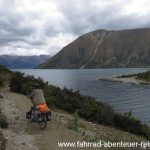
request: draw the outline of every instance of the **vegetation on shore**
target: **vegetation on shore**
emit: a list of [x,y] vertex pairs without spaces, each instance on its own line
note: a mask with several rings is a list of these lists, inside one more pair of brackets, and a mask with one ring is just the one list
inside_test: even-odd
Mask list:
[[4,74],[11,73],[11,71],[1,65],[0,66],[0,74]]
[[[10,80],[11,75],[11,71],[10,71],[4,67],[0,65],[0,88],[2,88],[4,84],[4,83],[8,81],[8,78]],[[8,127],[8,123],[5,116],[4,117],[1,111],[1,107],[0,109],[0,128],[7,128]],[[3,95],[0,95],[0,99],[1,97]]]
[[1,88],[4,84],[4,82],[6,82],[10,80],[12,72],[4,67],[0,65],[0,86]]
[[7,128],[8,127],[8,123],[6,119],[7,118],[3,116],[1,112],[0,113],[0,128]]
[[149,139],[150,139],[150,129],[147,125],[142,123],[137,119],[133,117],[131,113],[124,113],[126,114],[117,113],[108,105],[98,101],[97,102],[95,98],[88,96],[81,95],[79,91],[73,91],[72,89],[68,89],[64,87],[65,88],[61,89],[58,87],[52,85],[48,85],[48,83],[43,81],[43,79],[39,78],[37,79],[32,76],[25,76],[25,74],[19,72],[15,72],[12,76],[12,79],[10,83],[10,87],[13,92],[17,92],[22,94],[27,95],[33,90],[35,83],[39,83],[41,85],[46,97],[47,103],[49,107],[55,107],[66,111],[73,114],[77,109],[78,111],[78,115],[83,118],[89,121],[99,124],[101,124],[114,127],[131,133],[145,137]]
[[4,83],[1,77],[0,78],[0,87],[2,87]]
[[135,79],[140,80],[147,82],[150,82],[150,71],[146,71],[146,72],[135,74],[131,74],[119,76],[118,78],[126,78],[135,77]]

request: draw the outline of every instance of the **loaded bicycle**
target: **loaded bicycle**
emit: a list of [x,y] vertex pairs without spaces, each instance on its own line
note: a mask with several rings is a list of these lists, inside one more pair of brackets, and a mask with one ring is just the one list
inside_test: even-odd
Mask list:
[[36,122],[39,126],[41,130],[45,129],[47,125],[47,122],[51,120],[51,111],[43,112],[41,112],[39,108],[37,106],[33,106],[29,112],[26,112],[26,118],[32,121],[32,122]]

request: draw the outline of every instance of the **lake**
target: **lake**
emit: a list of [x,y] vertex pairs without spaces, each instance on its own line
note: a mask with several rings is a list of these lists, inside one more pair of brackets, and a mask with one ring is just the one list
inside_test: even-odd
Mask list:
[[62,88],[64,87],[71,88],[75,90],[80,90],[81,94],[93,96],[99,101],[102,101],[109,104],[110,105],[117,111],[122,112],[127,112],[131,111],[134,116],[138,118],[142,121],[150,125],[150,85],[137,85],[130,83],[108,82],[110,81],[100,81],[99,78],[106,77],[111,77],[132,73],[137,73],[149,70],[146,68],[118,68],[116,69],[42,69],[44,70],[38,69],[17,69],[17,71],[20,71],[25,73],[26,74],[33,75],[36,77],[41,77],[46,81],[47,81],[51,84],[58,86]]

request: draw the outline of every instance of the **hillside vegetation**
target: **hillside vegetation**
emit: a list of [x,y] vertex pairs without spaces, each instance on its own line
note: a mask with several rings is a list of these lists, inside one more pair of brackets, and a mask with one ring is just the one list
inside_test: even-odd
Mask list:
[[[6,142],[6,140],[3,135],[1,128],[6,128],[8,127],[8,123],[5,116],[3,115],[1,109],[2,109],[1,106],[1,98],[3,98],[3,96],[0,91],[0,148],[1,150],[5,150]],[[10,71],[4,67],[0,65],[0,90],[4,85],[4,84],[8,83],[9,79],[10,81],[11,75],[11,71]]]
[[135,77],[135,79],[144,81],[149,82],[150,82],[150,71],[146,71],[146,72],[135,74],[131,74],[119,76],[118,78],[124,78]]
[[0,87],[2,87],[3,86],[5,82],[9,81],[11,77],[11,71],[0,65]]
[[[5,84],[11,79],[11,71],[10,71],[4,67],[0,65],[0,90],[4,85]],[[1,112],[1,107],[0,109],[0,128],[7,128],[8,124],[5,117],[3,116]],[[4,97],[3,96],[3,94],[2,96],[0,92],[0,98]]]
[[108,105],[101,102],[95,100],[93,97],[81,95],[79,91],[73,91],[71,88],[70,90],[64,87],[63,89],[50,85],[49,86],[47,82],[45,82],[40,78],[36,79],[32,76],[26,76],[22,73],[18,72],[14,72],[12,77],[11,84],[10,82],[10,87],[12,91],[27,95],[28,94],[33,90],[34,85],[38,82],[42,87],[46,96],[46,99],[49,107],[55,107],[66,111],[70,113],[74,113],[77,109],[78,111],[78,115],[83,118],[89,121],[99,124],[110,126],[127,131],[131,133],[145,137],[149,139],[150,139],[150,129],[147,125],[143,124],[137,119],[133,117],[131,113],[127,113],[123,114],[117,113]]

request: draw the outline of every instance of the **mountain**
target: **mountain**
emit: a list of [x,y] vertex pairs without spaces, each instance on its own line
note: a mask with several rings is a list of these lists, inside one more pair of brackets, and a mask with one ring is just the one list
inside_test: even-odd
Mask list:
[[71,43],[65,47],[53,57],[38,67],[43,68],[100,68],[123,67],[145,67],[150,66],[150,28],[145,28],[143,29],[135,29],[123,30],[115,31],[99,30],[88,33],[81,36]]
[[47,55],[31,56],[18,56],[4,55],[0,55],[0,64],[10,69],[20,69],[18,68],[22,69],[33,68],[37,67],[37,66],[45,61],[51,57]]

